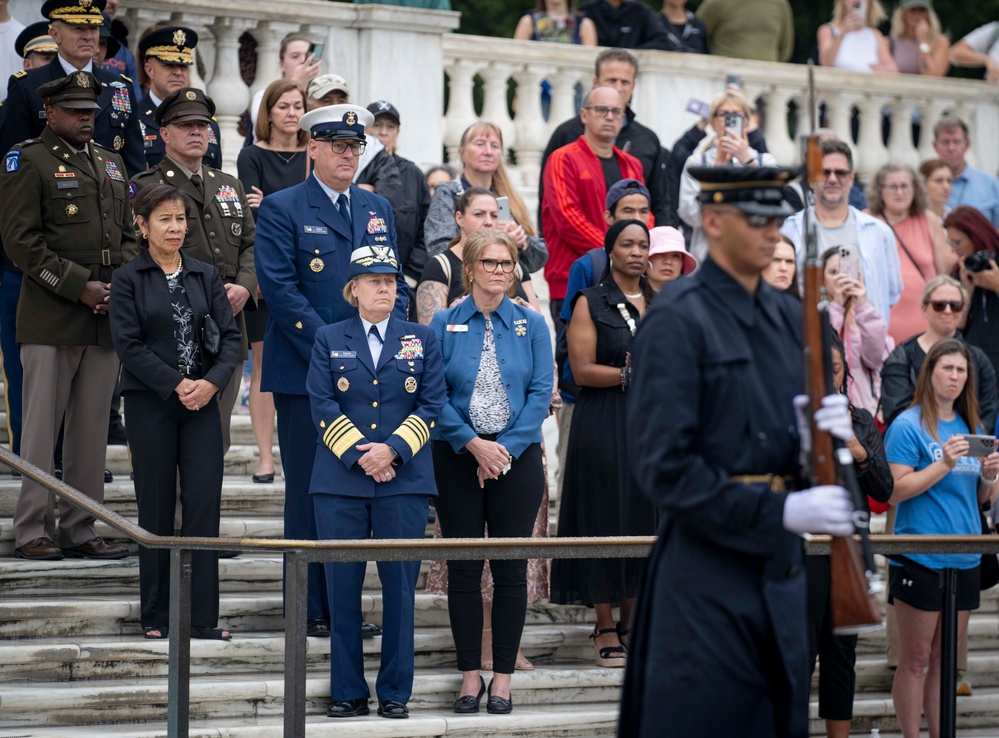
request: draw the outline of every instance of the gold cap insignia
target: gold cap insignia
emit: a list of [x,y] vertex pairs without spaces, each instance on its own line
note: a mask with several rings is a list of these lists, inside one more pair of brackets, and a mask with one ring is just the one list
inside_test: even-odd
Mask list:
[[310,263],[310,267],[313,272],[317,273],[321,272],[324,268],[324,264],[323,260],[319,258],[314,258]]
[[84,88],[89,88],[90,84],[87,74],[84,72],[78,72],[75,76],[76,82],[79,87]]
[[74,204],[69,204],[65,210],[66,214],[70,217],[75,216],[78,212],[78,207]]
[[178,46],[182,46],[186,44],[186,33],[182,30],[179,29],[174,32],[172,39],[174,44]]
[[303,328],[303,325],[301,321],[297,321],[299,322],[296,322],[295,327],[300,330],[304,329]]
[[417,388],[417,383],[416,378],[411,376],[406,378],[404,385],[406,391],[411,394],[416,392]]
[[[185,93],[185,98],[190,101],[192,101],[196,100],[196,93],[192,91],[189,91]],[[177,33],[181,33],[183,32],[179,32]]]
[[724,195],[720,192],[715,192],[713,196],[713,199],[715,203],[721,203],[724,199]]
[[337,383],[337,388],[340,392],[344,392],[348,391],[349,387],[349,382],[346,377],[341,377]]
[[357,120],[356,114],[352,111],[347,113],[344,120],[347,124],[351,126],[355,125]]
[[79,6],[85,8],[89,8],[92,4],[92,0],[79,0]]

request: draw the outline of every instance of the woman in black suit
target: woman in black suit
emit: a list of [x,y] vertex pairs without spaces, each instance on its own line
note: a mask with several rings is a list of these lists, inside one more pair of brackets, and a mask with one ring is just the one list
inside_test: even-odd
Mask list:
[[[139,525],[157,535],[173,534],[177,474],[179,469],[183,518],[181,536],[218,537],[223,466],[222,436],[217,398],[233,374],[239,354],[240,333],[218,272],[211,266],[180,254],[186,231],[185,196],[171,186],[159,185],[144,189],[133,204],[140,249],[139,256],[114,274],[110,304],[110,322],[115,349],[122,363],[121,387],[125,403],[126,432],[133,459]],[[145,638],[167,638],[169,598],[169,551],[139,548],[141,620]],[[218,553],[196,550],[192,555],[192,637],[229,640],[229,632],[218,628]],[[209,316],[217,328],[215,341]]]

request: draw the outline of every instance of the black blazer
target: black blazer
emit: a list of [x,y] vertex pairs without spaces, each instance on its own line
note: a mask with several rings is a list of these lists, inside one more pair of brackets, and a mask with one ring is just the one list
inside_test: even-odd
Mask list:
[[[121,390],[152,390],[165,400],[173,394],[183,375],[178,368],[178,359],[173,329],[172,304],[163,271],[144,249],[137,258],[115,271],[112,280],[109,316],[114,347],[122,363]],[[192,324],[199,336],[205,314],[210,314],[219,327],[221,335],[220,349],[217,356],[211,357],[201,348],[203,378],[215,384],[221,394],[232,377],[238,360],[241,334],[234,321],[231,307],[218,271],[214,268],[189,256],[184,256],[184,285],[193,310]]]

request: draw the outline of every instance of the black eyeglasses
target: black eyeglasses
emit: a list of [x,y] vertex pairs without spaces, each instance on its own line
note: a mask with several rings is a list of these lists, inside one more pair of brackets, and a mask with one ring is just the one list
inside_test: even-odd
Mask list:
[[964,306],[962,301],[947,301],[937,300],[929,302],[935,312],[942,313],[949,307],[953,313],[958,313],[962,311]]
[[837,179],[842,180],[849,176],[852,172],[851,170],[841,169],[828,169],[824,168],[822,171],[826,179],[834,175]]
[[592,105],[590,106],[585,106],[584,109],[593,111],[598,117],[605,117],[609,114],[614,118],[618,118],[624,115],[625,109],[618,107],[596,106]]
[[349,148],[355,156],[360,156],[365,151],[366,143],[362,142],[340,141],[331,141],[331,148],[335,154],[343,154]]
[[492,259],[481,259],[480,262],[484,270],[488,273],[494,273],[498,267],[504,272],[508,274],[513,272],[516,265],[516,262],[512,260],[504,260],[500,261]]

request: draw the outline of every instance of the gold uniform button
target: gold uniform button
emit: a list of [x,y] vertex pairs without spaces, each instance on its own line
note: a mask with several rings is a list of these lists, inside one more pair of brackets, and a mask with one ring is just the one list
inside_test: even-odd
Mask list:
[[373,385],[378,385],[378,381],[377,380],[373,380]]
[[373,408],[377,408],[378,406],[378,402],[373,402],[372,405]]
[[205,220],[211,220],[211,214],[209,213],[205,215]]
[[371,429],[373,430],[377,428],[377,424],[371,424]]

